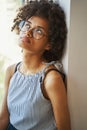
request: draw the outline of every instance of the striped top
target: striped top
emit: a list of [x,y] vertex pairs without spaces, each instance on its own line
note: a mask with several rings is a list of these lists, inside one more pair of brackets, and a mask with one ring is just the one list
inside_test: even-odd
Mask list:
[[45,74],[45,70],[49,65],[55,63],[53,62],[50,63],[47,63],[46,68],[42,70],[42,71],[32,75],[23,75],[19,70],[20,64],[18,65],[17,70],[12,77],[10,81],[10,83],[9,87],[7,100],[8,108],[10,115],[10,122],[16,129],[21,130],[57,130],[53,113],[52,107],[50,101],[45,98],[42,93],[40,80],[42,76],[42,81],[43,79]]

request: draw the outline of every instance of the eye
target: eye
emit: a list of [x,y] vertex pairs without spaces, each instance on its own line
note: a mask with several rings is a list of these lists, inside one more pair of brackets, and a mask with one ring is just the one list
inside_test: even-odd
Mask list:
[[26,21],[24,26],[29,29],[30,28],[30,24],[27,22]]
[[42,29],[38,28],[36,28],[35,31],[36,32],[41,35],[43,34],[43,33]]

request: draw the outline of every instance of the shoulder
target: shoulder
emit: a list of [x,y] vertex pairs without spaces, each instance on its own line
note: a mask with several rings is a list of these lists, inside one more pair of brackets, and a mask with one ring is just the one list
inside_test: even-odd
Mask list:
[[65,86],[61,75],[58,71],[51,70],[49,73],[48,72],[44,81],[45,90],[49,99],[51,99],[53,96],[54,94],[54,97],[58,97],[58,95],[63,94],[64,94],[65,96],[66,92]]
[[8,66],[6,70],[6,74],[10,76],[12,76],[15,70],[16,64],[11,64],[13,65]]
[[63,73],[53,65],[51,65],[47,67],[45,71],[45,78],[46,80],[44,81],[49,82],[51,79],[51,83],[53,81],[55,81],[59,79],[63,80],[61,79],[63,79],[62,75],[63,77]]
[[[62,75],[55,69],[53,69],[47,73],[45,80],[45,84],[51,86],[51,84],[57,84],[57,87],[61,81],[62,85],[63,83]],[[55,72],[55,70],[56,70],[56,71]]]
[[17,64],[13,64],[9,66],[8,66],[6,70],[5,77],[5,86],[9,86],[9,82],[14,73],[16,65]]

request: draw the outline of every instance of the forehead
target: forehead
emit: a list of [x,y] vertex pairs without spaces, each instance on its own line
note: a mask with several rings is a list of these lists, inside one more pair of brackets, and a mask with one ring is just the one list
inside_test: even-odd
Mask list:
[[34,27],[39,26],[47,30],[48,30],[49,26],[48,21],[46,19],[36,16],[32,16],[32,17],[28,19],[28,20],[31,25],[31,27]]

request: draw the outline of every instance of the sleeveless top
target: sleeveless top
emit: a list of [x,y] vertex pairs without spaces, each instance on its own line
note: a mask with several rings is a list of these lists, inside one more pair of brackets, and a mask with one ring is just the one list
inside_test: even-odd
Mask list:
[[10,116],[10,122],[16,129],[21,130],[57,130],[57,129],[56,125],[52,108],[51,102],[44,97],[41,88],[41,83],[43,80],[45,75],[45,71],[48,66],[52,64],[54,64],[54,62],[49,62],[51,63],[46,63],[46,66],[42,71],[35,74],[29,75],[24,75],[19,71],[20,63],[17,67],[17,70],[13,75],[10,81],[8,92],[7,101],[8,109]]

